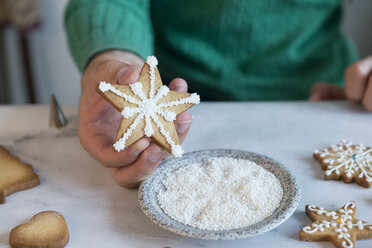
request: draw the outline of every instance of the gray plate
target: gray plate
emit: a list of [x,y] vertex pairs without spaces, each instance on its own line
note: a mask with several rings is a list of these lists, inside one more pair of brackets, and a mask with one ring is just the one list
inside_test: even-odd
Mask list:
[[[244,238],[261,234],[278,226],[291,216],[297,207],[300,199],[300,190],[298,182],[288,169],[278,162],[272,159],[262,155],[245,151],[220,149],[222,150],[210,150],[198,151],[185,154],[180,158],[172,158],[161,163],[156,171],[141,184],[138,193],[138,199],[142,210],[153,222],[170,231],[181,235],[199,239],[216,240],[223,240]],[[157,195],[160,190],[165,190],[162,180],[169,175],[175,170],[193,163],[199,163],[205,158],[210,157],[227,157],[250,160],[274,174],[280,182],[283,189],[283,197],[278,208],[270,216],[255,224],[240,228],[220,231],[201,230],[179,222],[173,219],[163,211],[158,202]]]

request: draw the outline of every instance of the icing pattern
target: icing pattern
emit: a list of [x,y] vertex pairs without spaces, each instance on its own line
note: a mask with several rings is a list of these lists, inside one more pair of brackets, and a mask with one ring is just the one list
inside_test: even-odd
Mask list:
[[354,145],[350,142],[343,140],[337,145],[333,145],[329,148],[321,151],[317,150],[314,151],[314,154],[319,154],[321,158],[325,158],[322,162],[327,165],[327,169],[324,173],[328,176],[333,174],[340,175],[340,169],[344,169],[346,177],[350,178],[356,176],[360,178],[364,178],[368,183],[372,182],[372,147],[367,147],[362,144]]
[[312,205],[307,206],[307,209],[311,211],[311,212],[315,212],[317,216],[316,219],[323,218],[319,223],[319,221],[315,222],[310,225],[303,228],[303,232],[310,234],[317,232],[328,232],[330,231],[335,233],[335,235],[340,243],[344,248],[354,248],[354,243],[351,239],[352,232],[356,232],[359,230],[363,230],[367,228],[372,231],[372,223],[367,223],[367,222],[356,219],[354,214],[355,206],[356,206],[355,202],[350,202],[337,211],[328,211],[323,208]]
[[122,136],[114,145],[114,149],[119,152],[125,148],[125,144],[126,142],[141,120],[145,120],[144,134],[148,137],[150,137],[154,134],[153,125],[154,124],[171,148],[172,154],[176,157],[181,157],[183,153],[181,146],[176,144],[172,139],[169,133],[159,119],[161,117],[168,122],[173,122],[176,118],[176,113],[171,111],[167,108],[184,104],[198,104],[200,101],[200,97],[195,93],[191,94],[190,96],[179,99],[173,101],[158,103],[158,101],[165,97],[170,91],[168,87],[164,85],[155,90],[155,68],[158,62],[155,56],[149,56],[145,63],[149,65],[150,91],[148,97],[144,93],[141,82],[136,82],[130,85],[129,86],[134,95],[138,97],[138,99],[128,95],[123,92],[118,90],[110,84],[105,82],[100,82],[99,89],[103,92],[111,91],[113,93],[122,98],[126,101],[136,106],[137,107],[132,107],[128,106],[123,109],[121,113],[124,118],[136,117],[133,122]]

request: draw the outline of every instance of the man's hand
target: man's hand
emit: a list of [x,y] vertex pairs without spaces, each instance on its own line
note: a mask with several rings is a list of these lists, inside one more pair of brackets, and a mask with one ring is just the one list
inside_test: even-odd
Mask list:
[[309,101],[313,101],[332,100],[345,100],[346,98],[343,88],[333,84],[329,83],[321,82],[317,82],[312,86]]
[[337,100],[348,99],[353,101],[360,102],[367,111],[372,111],[372,55],[351,65],[345,70],[345,88],[340,87],[329,83],[324,83],[322,82],[314,84],[311,90],[311,95],[309,99],[310,101],[329,100]]
[[359,102],[361,102],[365,109],[372,112],[372,56],[370,56],[353,64],[346,69],[345,74],[345,93],[348,99]]
[[[114,152],[113,146],[118,128],[122,119],[122,115],[95,91],[96,85],[101,81],[126,85],[136,82],[143,64],[143,61],[138,57],[130,52],[116,51],[107,51],[95,57],[88,65],[83,75],[81,83],[82,87],[82,94],[80,102],[79,113],[78,133],[80,142],[85,149],[97,160],[104,166],[109,168],[114,178],[120,186],[127,188],[131,188],[137,185],[148,176],[156,169],[160,162],[166,155],[166,151],[146,138],[142,138],[131,146],[120,152]],[[181,142],[183,141],[191,125],[192,117],[189,113],[185,112],[178,115],[175,122],[176,128]],[[187,92],[187,83],[182,79],[178,78],[171,81],[169,88],[174,91]]]

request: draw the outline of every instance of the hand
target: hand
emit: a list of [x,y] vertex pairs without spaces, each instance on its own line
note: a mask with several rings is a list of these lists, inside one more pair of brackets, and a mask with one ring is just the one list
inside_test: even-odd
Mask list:
[[365,109],[372,112],[372,55],[366,58],[355,63],[348,67],[345,71],[345,93],[348,99],[359,102],[361,102]]
[[[120,186],[127,188],[131,188],[136,186],[156,169],[160,162],[167,154],[165,150],[147,138],[143,138],[120,152],[114,152],[113,145],[122,117],[122,115],[95,91],[95,86],[101,81],[126,85],[136,82],[143,64],[142,60],[132,53],[120,51],[108,51],[96,56],[89,64],[83,74],[81,83],[82,87],[82,92],[79,109],[79,114],[78,133],[80,142],[85,149],[97,160],[111,171],[113,177]],[[177,132],[181,142],[184,140],[191,125],[192,117],[189,113],[185,112],[178,115],[175,122]],[[187,92],[187,83],[182,79],[178,78],[171,81],[169,88],[175,91]]]
[[343,88],[333,84],[329,83],[321,82],[317,82],[312,86],[309,101],[333,100],[346,100],[346,97]]
[[314,84],[311,90],[310,101],[331,100],[341,100],[348,99],[354,101],[361,102],[364,108],[369,111],[372,111],[372,76],[371,78],[372,70],[372,55],[351,65],[345,70],[345,88],[344,88],[328,83],[321,82]]

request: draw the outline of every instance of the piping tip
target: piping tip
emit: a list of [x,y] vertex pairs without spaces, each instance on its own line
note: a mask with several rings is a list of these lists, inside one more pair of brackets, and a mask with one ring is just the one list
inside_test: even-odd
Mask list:
[[52,128],[59,128],[65,126],[67,123],[68,122],[65,116],[62,111],[62,110],[55,97],[53,93],[51,96],[50,109],[50,115],[49,126]]

